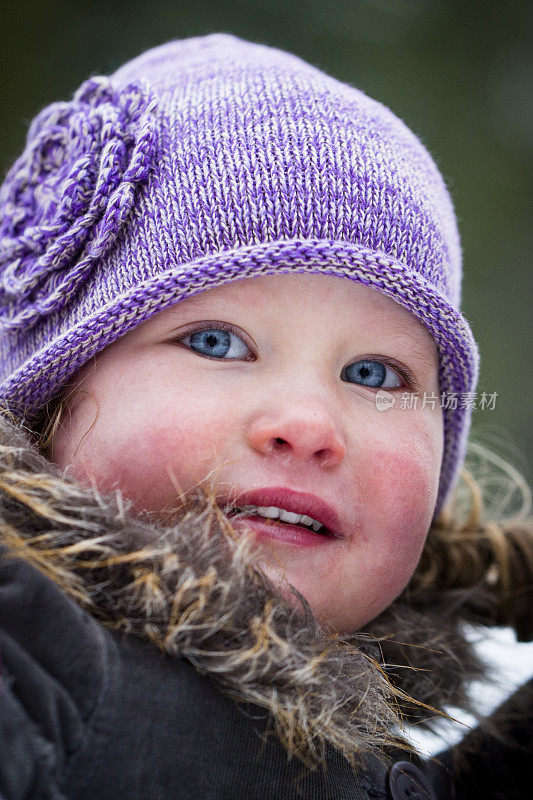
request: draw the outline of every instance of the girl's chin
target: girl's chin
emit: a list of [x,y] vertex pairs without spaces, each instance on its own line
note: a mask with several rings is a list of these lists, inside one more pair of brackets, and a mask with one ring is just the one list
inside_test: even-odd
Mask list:
[[280,592],[283,598],[295,609],[301,608],[301,602],[298,596],[294,592],[295,588],[298,592],[298,587],[294,586],[289,579],[286,572],[281,564],[274,564],[265,562],[262,558],[259,558],[259,566],[261,570],[268,578],[276,591]]
[[296,581],[292,583],[282,565],[265,563],[260,560],[259,565],[262,571],[270,581],[274,589],[280,594],[287,604],[293,608],[296,614],[300,616],[304,620],[306,616],[306,611],[304,607],[303,597],[319,623],[321,623],[320,617],[314,608],[312,602],[308,600],[303,591],[300,591]]

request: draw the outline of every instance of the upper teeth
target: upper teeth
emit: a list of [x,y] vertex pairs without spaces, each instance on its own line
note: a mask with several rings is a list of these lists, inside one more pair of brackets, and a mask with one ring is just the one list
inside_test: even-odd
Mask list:
[[322,523],[306,515],[294,513],[278,507],[264,507],[252,505],[241,506],[240,511],[252,511],[258,515],[266,518],[277,519],[292,524],[302,524],[313,528],[314,531],[318,531],[322,527]]

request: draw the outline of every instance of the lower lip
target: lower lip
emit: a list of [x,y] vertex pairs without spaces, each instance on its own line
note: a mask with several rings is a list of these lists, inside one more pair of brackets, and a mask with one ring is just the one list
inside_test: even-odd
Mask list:
[[259,540],[274,540],[295,546],[306,547],[328,546],[335,541],[338,541],[338,537],[317,533],[313,531],[308,531],[299,526],[281,522],[277,520],[268,521],[264,518],[258,516],[240,517],[231,518],[232,526],[237,530],[244,528],[253,532]]

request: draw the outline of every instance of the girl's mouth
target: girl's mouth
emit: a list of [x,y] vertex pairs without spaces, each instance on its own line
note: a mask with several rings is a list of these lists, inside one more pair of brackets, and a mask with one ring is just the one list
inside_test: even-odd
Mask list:
[[317,521],[306,515],[293,513],[274,506],[268,507],[247,505],[240,507],[232,507],[226,511],[236,529],[243,528],[251,531],[260,539],[272,539],[296,546],[324,546],[338,538],[328,528]]

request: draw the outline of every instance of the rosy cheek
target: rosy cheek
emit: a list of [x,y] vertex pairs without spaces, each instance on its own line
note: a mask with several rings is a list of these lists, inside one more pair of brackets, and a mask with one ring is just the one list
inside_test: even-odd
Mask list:
[[388,546],[401,548],[400,552],[404,552],[412,546],[424,536],[430,524],[435,502],[438,485],[439,463],[430,454],[418,452],[406,453],[388,449],[381,458],[376,458],[373,464],[371,484],[368,488],[368,494],[373,498],[374,508],[384,524],[387,532]]
[[409,454],[386,450],[381,458],[376,459],[371,473],[372,479],[367,485],[367,495],[369,502],[365,504],[364,540],[361,558],[365,559],[369,590],[368,602],[374,616],[384,609],[406,586],[415,570],[421,554],[429,527],[436,497],[437,485],[434,476],[435,467],[428,461]]
[[205,479],[219,464],[224,463],[230,429],[218,419],[207,413],[198,414],[194,413],[186,414],[186,409],[182,408],[179,417],[174,416],[169,421],[161,417],[158,424],[148,426],[138,434],[134,441],[123,443],[114,456],[115,470],[115,479],[121,487],[135,502],[137,506],[151,510],[156,510],[173,505],[177,500],[177,492],[190,490]]
[[216,461],[224,456],[225,445],[235,426],[217,407],[196,404],[193,408],[182,407],[179,414],[173,413],[169,420],[164,419],[147,433],[150,449],[158,454],[158,459],[171,463],[183,476],[189,473],[192,480],[199,480],[204,476],[197,474],[199,470],[208,470],[214,466]]

